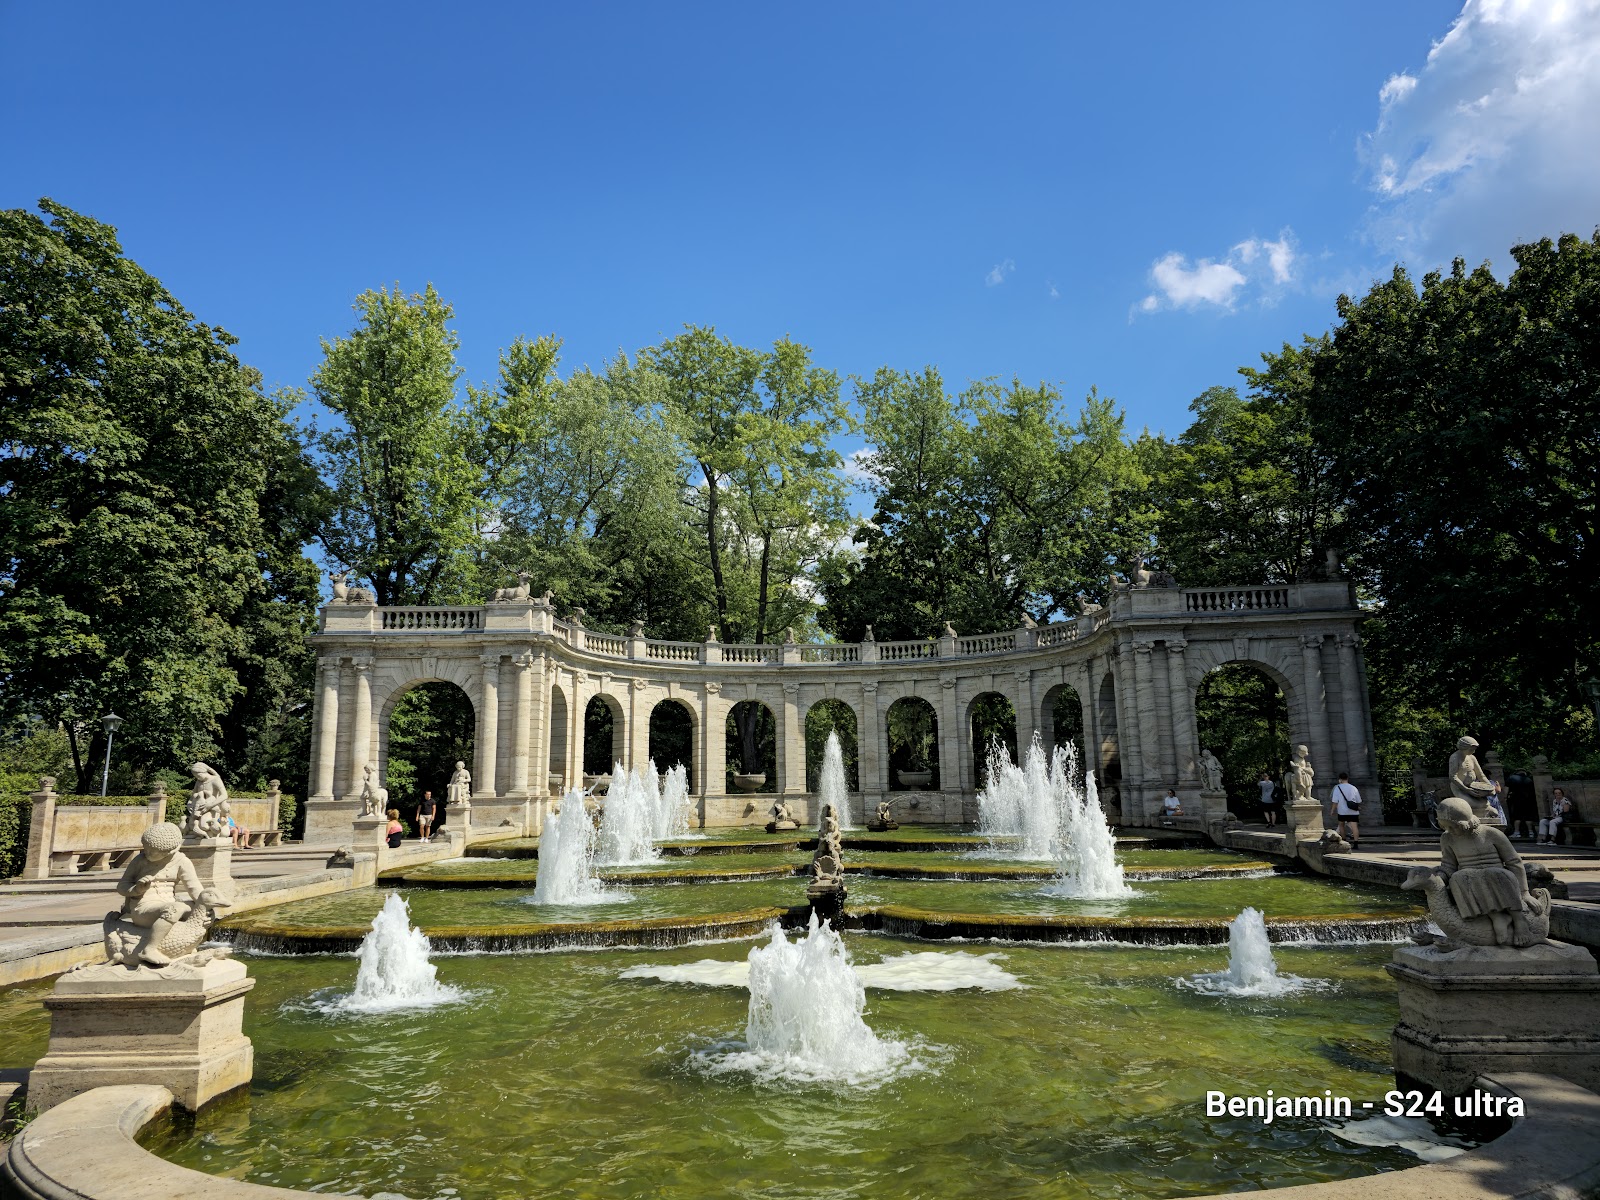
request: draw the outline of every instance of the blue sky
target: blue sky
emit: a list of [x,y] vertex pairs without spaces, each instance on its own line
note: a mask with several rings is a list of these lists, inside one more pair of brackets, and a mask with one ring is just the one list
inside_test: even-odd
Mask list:
[[433,283],[454,306],[469,379],[492,379],[498,350],[518,334],[559,334],[569,367],[649,344],[693,321],[757,346],[791,334],[842,374],[936,363],[953,383],[991,375],[1055,382],[1073,400],[1093,385],[1125,405],[1131,426],[1181,431],[1190,399],[1280,343],[1328,326],[1339,291],[1364,288],[1400,258],[1423,270],[1460,255],[1503,265],[1512,242],[1600,222],[1600,0],[1089,5],[225,5],[42,5],[0,1],[0,207],[30,206],[45,194],[119,227],[125,248],[203,319],[228,328],[271,385],[302,384],[319,361],[319,338],[348,330],[353,296],[366,287]]

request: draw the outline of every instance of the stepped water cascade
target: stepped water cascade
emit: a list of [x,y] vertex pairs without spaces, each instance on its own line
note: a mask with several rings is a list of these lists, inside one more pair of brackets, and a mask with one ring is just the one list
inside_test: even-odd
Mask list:
[[904,1042],[879,1036],[864,1022],[865,987],[852,965],[841,935],[813,915],[806,935],[792,942],[776,927],[768,944],[751,949],[748,958],[749,999],[744,1047],[722,1047],[697,1054],[698,1061],[713,1073],[749,1073],[764,1081],[829,1082],[869,1085],[884,1081],[912,1062],[911,1050]]
[[840,829],[847,830],[854,828],[850,815],[849,797],[843,763],[841,744],[836,732],[831,730],[826,740],[818,790],[818,813],[826,805],[831,804]]
[[430,944],[425,934],[411,925],[409,907],[400,894],[391,892],[356,952],[360,963],[353,993],[336,1001],[332,1007],[341,1012],[370,1014],[437,1006],[462,1000],[466,994],[460,989],[437,982],[437,968],[429,962]]
[[[565,793],[559,808],[545,824],[540,843],[538,870],[531,902],[540,905],[576,905],[596,903],[617,898],[606,891],[594,874],[596,832],[582,792],[575,790]],[[624,778],[619,768],[617,778]]]
[[631,773],[619,762],[614,765],[611,784],[603,804],[595,861],[604,866],[640,865],[654,861],[657,855],[653,845],[657,803],[641,769]]
[[1109,899],[1132,896],[1137,893],[1125,881],[1123,868],[1117,860],[1114,835],[1099,803],[1093,772],[1087,774],[1081,790],[1073,783],[1077,776],[1076,747],[1070,744],[1055,749],[1048,777],[1061,818],[1057,854],[1057,879],[1044,890],[1051,895],[1077,899]]
[[1321,981],[1280,974],[1273,953],[1263,913],[1254,907],[1245,907],[1229,925],[1229,965],[1225,971],[1201,974],[1181,980],[1184,985],[1207,994],[1236,997],[1277,997],[1327,985]]
[[1004,745],[996,739],[989,747],[985,788],[978,794],[979,832],[991,838],[1017,839],[1008,855],[1030,860],[1055,858],[1063,828],[1065,803],[1070,781],[1063,768],[1047,756],[1036,734],[1020,768],[1013,762]]
[[[689,834],[690,829],[688,805],[688,793],[687,770],[681,763],[668,769],[655,793],[656,801],[654,824],[654,834],[657,841],[683,837]],[[649,770],[652,780],[656,773],[655,763],[651,760]]]

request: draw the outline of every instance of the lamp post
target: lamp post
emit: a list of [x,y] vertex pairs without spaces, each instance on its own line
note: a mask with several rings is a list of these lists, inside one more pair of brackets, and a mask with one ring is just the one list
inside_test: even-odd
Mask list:
[[104,716],[102,720],[107,736],[107,743],[103,771],[101,796],[105,798],[107,794],[112,745],[115,733],[120,727],[122,719],[113,712]]

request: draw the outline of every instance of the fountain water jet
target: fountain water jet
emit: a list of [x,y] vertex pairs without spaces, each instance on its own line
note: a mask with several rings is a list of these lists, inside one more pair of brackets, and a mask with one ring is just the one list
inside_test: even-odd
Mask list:
[[1031,860],[1047,859],[1054,856],[1061,833],[1063,817],[1060,796],[1052,780],[1052,764],[1036,734],[1020,768],[1014,763],[1004,745],[997,738],[991,742],[987,759],[987,776],[984,787],[978,796],[980,833],[991,838],[1017,838],[1016,847],[1005,851],[1007,856]]
[[593,871],[596,834],[593,821],[586,807],[584,793],[575,789],[565,794],[559,808],[545,824],[540,841],[538,868],[532,900],[533,904],[570,905],[590,904],[617,898],[603,888]]
[[1057,880],[1044,890],[1049,894],[1066,898],[1109,899],[1137,895],[1125,881],[1123,868],[1116,859],[1114,836],[1099,803],[1093,772],[1087,773],[1081,790],[1073,784],[1077,776],[1076,747],[1070,744],[1055,749],[1049,775],[1061,822],[1057,852]]
[[842,757],[842,748],[836,731],[830,731],[826,740],[818,790],[818,812],[831,803],[840,830],[854,829],[849,810],[849,798]]
[[411,925],[408,904],[398,893],[390,893],[357,951],[360,964],[353,993],[336,1001],[333,1007],[340,1012],[369,1014],[430,1007],[460,1001],[466,997],[464,990],[437,982],[437,969],[429,962],[430,944],[426,935]]
[[[687,773],[686,769],[681,763],[668,769],[656,794],[658,798],[655,812],[654,831],[657,841],[687,836],[690,830]],[[648,766],[652,777],[656,771],[653,758]]]
[[1279,973],[1273,954],[1263,914],[1253,907],[1246,907],[1229,925],[1229,965],[1226,971],[1201,974],[1180,980],[1181,984],[1207,994],[1240,997],[1273,997],[1289,995],[1307,989],[1327,986],[1325,982]]
[[614,765],[611,784],[604,802],[595,859],[601,865],[640,865],[656,860],[657,854],[652,844],[656,817],[656,801],[641,769],[631,773],[619,762]]

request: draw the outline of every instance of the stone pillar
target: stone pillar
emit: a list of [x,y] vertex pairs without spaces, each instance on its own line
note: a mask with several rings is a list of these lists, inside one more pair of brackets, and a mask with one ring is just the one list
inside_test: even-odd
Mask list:
[[648,684],[643,679],[634,678],[629,689],[628,740],[631,765],[645,766],[650,760],[649,737],[650,707],[643,694]]
[[777,756],[778,785],[781,795],[800,795],[807,791],[804,725],[798,700],[799,684],[793,681],[784,683],[782,689],[783,698],[778,715]]
[[318,686],[315,699],[316,710],[313,719],[315,734],[311,783],[313,795],[307,799],[332,800],[335,795],[335,763],[337,755],[339,693],[339,661],[337,657],[325,657],[318,660]]
[[1177,762],[1179,783],[1185,790],[1199,786],[1198,761],[1199,752],[1197,720],[1194,707],[1194,696],[1189,684],[1184,653],[1188,644],[1184,640],[1174,639],[1166,642],[1168,683],[1172,727],[1171,736]]
[[1302,635],[1301,642],[1306,713],[1311,761],[1325,790],[1331,790],[1331,782],[1337,778],[1338,768],[1332,765],[1332,749],[1326,689],[1322,663],[1323,634]]
[[353,659],[354,685],[349,764],[346,800],[359,800],[363,781],[363,768],[370,761],[372,726],[371,678],[372,662],[370,658]]
[[1341,769],[1347,770],[1364,796],[1375,796],[1377,782],[1371,769],[1372,753],[1366,738],[1366,725],[1361,677],[1356,658],[1360,640],[1355,634],[1342,634],[1337,640],[1342,717],[1348,760]]
[[[1014,672],[1015,689],[1013,702],[1016,715],[1016,735],[1019,761],[1025,757],[1035,735],[1041,732],[1042,715],[1039,702],[1035,699],[1032,670],[1018,670]],[[1019,631],[1018,636],[1020,646],[1023,631]],[[1049,740],[1042,736],[1041,741]]]
[[1171,696],[1169,657],[1162,642],[1162,653],[1152,652],[1148,662],[1152,675],[1152,691],[1155,701],[1156,730],[1160,745],[1160,772],[1163,797],[1166,788],[1177,786],[1184,768],[1178,756],[1178,750],[1173,738],[1174,718]]
[[499,681],[500,657],[496,652],[482,655],[480,661],[482,677],[478,710],[477,739],[477,761],[474,772],[475,789],[472,799],[493,799],[496,795],[497,756],[499,736]]
[[878,709],[878,684],[875,679],[861,683],[862,696],[858,729],[858,770],[860,786],[868,809],[887,793],[887,755],[884,743],[884,724]]
[[1531,761],[1531,770],[1535,791],[1539,817],[1543,819],[1549,819],[1551,808],[1552,792],[1555,785],[1548,757],[1542,754],[1534,755]]
[[[1136,778],[1140,781],[1137,810],[1144,819],[1152,819],[1161,805],[1161,760],[1160,739],[1154,690],[1152,661],[1154,642],[1144,640],[1133,643],[1134,710],[1137,715],[1138,745]],[[1125,774],[1129,756],[1124,753]]]
[[[1075,686],[1079,696],[1081,719],[1083,760],[1080,764],[1080,771],[1094,771],[1097,785],[1102,782],[1101,746],[1103,737],[1100,729],[1093,659],[1081,665]],[[1108,795],[1106,802],[1111,802]]]
[[54,790],[55,778],[46,776],[40,778],[39,790],[31,795],[32,809],[26,860],[21,876],[25,879],[47,879],[50,873],[50,854],[53,843],[53,829],[57,795]]
[[1113,659],[1114,707],[1116,713],[1118,737],[1118,756],[1121,774],[1120,799],[1125,821],[1131,824],[1143,824],[1147,818],[1140,750],[1141,745],[1136,694],[1135,670],[1137,656],[1129,642],[1123,642],[1119,656]]
[[[700,786],[700,794],[705,797],[720,797],[726,793],[726,707],[720,696],[722,684],[714,680],[705,683],[702,704],[702,757],[704,764]],[[708,801],[703,819],[709,820],[711,806]]]
[[508,792],[515,797],[525,799],[529,795],[530,761],[532,753],[533,671],[535,660],[531,653],[525,653],[513,657],[515,686],[511,746],[510,769]]
[[960,716],[957,695],[957,679],[947,677],[941,679],[941,701],[937,710],[940,735],[938,745],[941,794],[954,793],[963,796],[973,790],[965,777],[972,761],[970,730]]
[[191,862],[204,888],[214,890],[231,903],[234,896],[234,883],[231,871],[232,842],[228,836],[196,839],[185,839],[181,851]]
[[241,1031],[245,997],[254,985],[241,961],[218,957],[199,964],[182,959],[158,971],[103,963],[62,974],[44,1003],[52,1016],[49,1048],[29,1074],[28,1105],[41,1112],[92,1088],[131,1084],[155,1084],[169,1089],[181,1106],[194,1112],[216,1097],[250,1082],[254,1049]]

